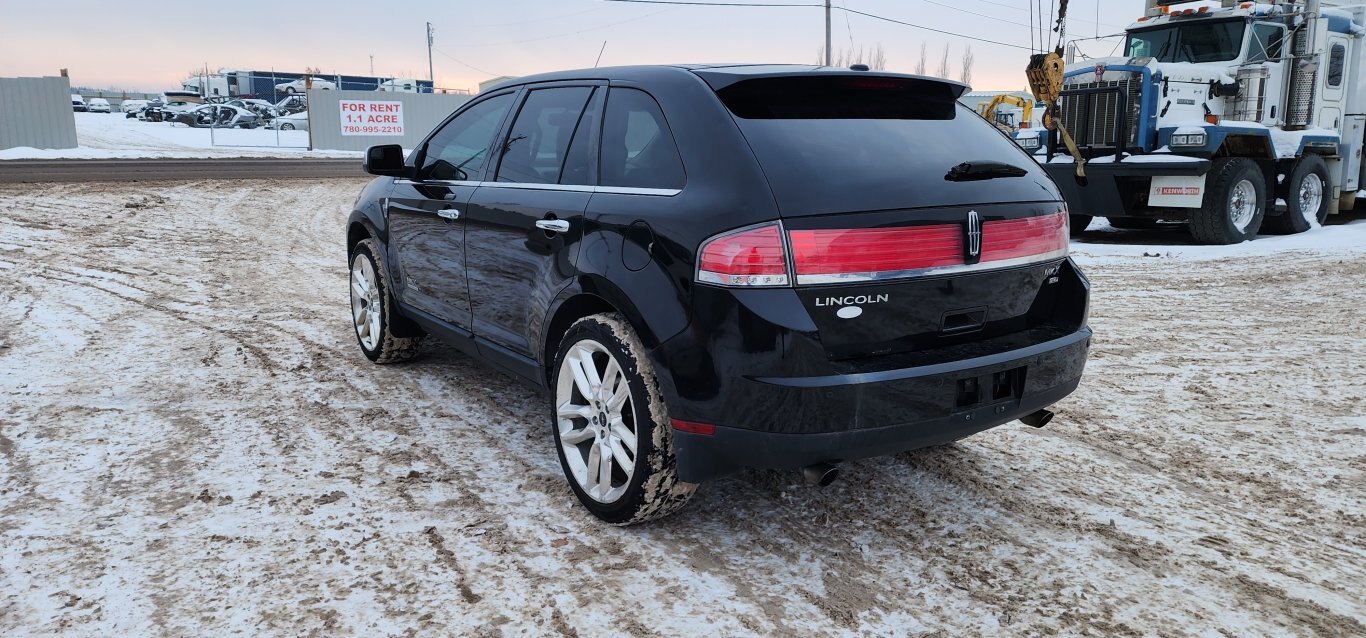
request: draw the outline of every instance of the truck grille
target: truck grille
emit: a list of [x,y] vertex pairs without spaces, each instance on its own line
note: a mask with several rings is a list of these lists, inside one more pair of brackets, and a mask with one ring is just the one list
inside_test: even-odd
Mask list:
[[[1113,149],[1117,147],[1118,128],[1121,117],[1121,92],[1126,96],[1128,111],[1124,143],[1130,148],[1136,146],[1141,93],[1141,81],[1134,77],[1118,81],[1082,82],[1067,84],[1061,94],[1062,123],[1081,148],[1104,149]],[[1081,93],[1077,92],[1085,89],[1119,89],[1113,90]]]

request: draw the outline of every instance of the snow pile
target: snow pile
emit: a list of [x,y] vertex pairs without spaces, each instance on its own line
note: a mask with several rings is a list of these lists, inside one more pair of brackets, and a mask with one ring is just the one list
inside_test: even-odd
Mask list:
[[360,157],[363,153],[344,151],[308,151],[309,135],[306,131],[277,131],[269,129],[198,129],[180,124],[149,122],[126,118],[123,114],[75,113],[78,149],[39,149],[24,147],[0,150],[0,160],[27,159],[112,159],[255,157],[288,157],[347,158]]
[[1071,252],[1080,264],[1100,263],[1159,257],[1196,261],[1219,260],[1246,257],[1263,257],[1292,252],[1353,255],[1359,258],[1366,252],[1366,217],[1342,224],[1317,226],[1306,232],[1293,235],[1263,235],[1252,241],[1230,246],[1195,245],[1183,225],[1165,223],[1160,231],[1142,231],[1120,230],[1097,219],[1083,237],[1072,242]]

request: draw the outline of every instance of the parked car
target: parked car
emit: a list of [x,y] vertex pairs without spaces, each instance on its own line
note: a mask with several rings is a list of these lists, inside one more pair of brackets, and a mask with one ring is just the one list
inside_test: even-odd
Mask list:
[[[275,85],[275,91],[289,94],[298,93],[304,93],[308,87],[306,78],[301,78],[288,82],[280,83]],[[311,88],[323,90],[335,90],[337,87],[336,83],[314,77],[311,82]]]
[[278,116],[281,113],[276,109],[274,104],[265,100],[236,98],[221,102],[224,104],[248,110],[259,116],[263,119],[268,120]]
[[369,148],[364,167],[377,177],[363,190],[348,220],[351,313],[361,353],[378,364],[413,358],[424,335],[433,335],[549,394],[550,429],[568,483],[588,511],[612,524],[632,524],[681,508],[700,483],[746,467],[803,469],[813,484],[833,480],[838,462],[950,442],[1017,419],[1041,428],[1053,416],[1046,408],[1072,392],[1080,382],[1092,333],[1087,325],[1089,284],[1069,257],[1067,210],[1055,185],[1029,156],[957,99],[966,86],[945,80],[888,73],[781,65],[591,69],[522,78],[476,97],[429,134],[406,159],[398,145]]
[[135,113],[144,108],[149,104],[149,100],[133,99],[121,101],[120,110],[126,114]]
[[306,111],[299,113],[295,113],[275,118],[269,124],[270,127],[282,130],[295,130],[308,131],[308,115]]
[[282,115],[306,111],[308,103],[306,95],[299,94],[287,96],[275,104],[276,111]]
[[261,124],[261,118],[249,110],[224,104],[205,104],[188,111],[177,114],[175,121],[196,128],[255,128]]
[[96,97],[88,101],[87,106],[89,112],[98,113],[111,113],[111,108],[110,103],[104,98],[100,98]]
[[78,94],[71,94],[72,102],[72,107],[74,112],[87,112],[88,109],[87,104],[82,96]]

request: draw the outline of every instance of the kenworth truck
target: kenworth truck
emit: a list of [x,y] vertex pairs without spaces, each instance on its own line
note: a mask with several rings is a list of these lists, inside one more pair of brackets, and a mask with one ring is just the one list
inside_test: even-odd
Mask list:
[[1259,3],[1224,0],[1219,8],[1183,0],[1149,0],[1144,15],[1126,29],[1126,57],[1096,59],[1066,66],[1060,100],[1061,124],[1072,135],[1084,164],[1081,177],[1055,131],[1048,134],[1040,158],[1068,201],[1074,233],[1086,228],[1093,216],[1104,216],[1117,228],[1145,228],[1164,220],[1187,221],[1193,238],[1204,244],[1232,244],[1255,238],[1260,231],[1283,234],[1303,232],[1340,210],[1352,210],[1362,176],[1362,147],[1366,137],[1366,99],[1362,71],[1366,4],[1318,0]]

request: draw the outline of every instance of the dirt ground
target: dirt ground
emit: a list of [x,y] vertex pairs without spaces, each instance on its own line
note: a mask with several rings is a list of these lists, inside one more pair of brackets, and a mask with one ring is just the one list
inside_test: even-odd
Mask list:
[[1366,636],[1366,251],[1293,252],[1192,262],[1178,257],[1079,258],[1094,284],[1091,323],[1097,334],[1084,382],[1045,430],[1010,424],[943,448],[847,464],[840,481],[825,489],[803,487],[796,473],[751,471],[704,486],[687,511],[658,523],[623,530],[596,523],[572,498],[553,451],[545,400],[447,347],[429,343],[413,363],[379,368],[361,357],[349,325],[342,224],[361,180],[0,186],[0,494],[0,635],[351,636],[414,635],[1051,635]]

